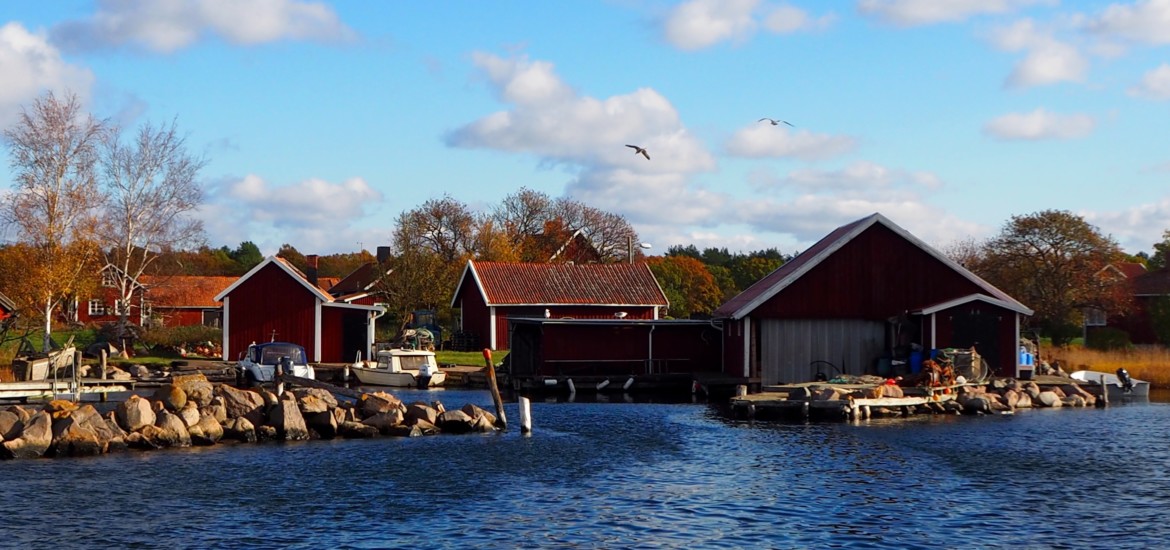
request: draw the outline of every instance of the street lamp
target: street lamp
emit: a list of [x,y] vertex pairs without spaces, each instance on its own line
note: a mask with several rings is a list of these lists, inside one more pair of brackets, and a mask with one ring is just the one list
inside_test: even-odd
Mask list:
[[[632,264],[634,256],[634,244],[632,234],[628,238],[628,244],[627,248],[628,256],[628,263]],[[649,243],[639,242],[638,246],[643,249],[651,249],[652,245]]]

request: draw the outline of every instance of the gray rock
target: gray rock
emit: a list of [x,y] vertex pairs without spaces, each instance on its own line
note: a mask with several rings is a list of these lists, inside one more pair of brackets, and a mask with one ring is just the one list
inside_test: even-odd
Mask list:
[[[178,415],[165,410],[159,413],[155,426],[159,429],[155,436],[155,442],[158,447],[187,447],[191,446],[191,438],[186,424],[179,415]],[[144,436],[148,434],[143,431]]]
[[[308,396],[313,396],[324,403],[328,409],[338,408],[339,404],[335,396],[330,392],[326,390],[318,388],[310,388],[298,387],[291,390],[297,397],[300,400]],[[301,411],[305,412],[303,406]]]
[[493,426],[496,424],[497,420],[496,416],[492,413],[476,405],[468,403],[463,406],[460,410],[474,419],[478,419],[480,416],[487,418],[489,424]]
[[225,424],[228,420],[227,412],[222,397],[217,396],[212,399],[210,404],[200,409],[201,416],[204,415],[212,415],[220,424]]
[[135,432],[148,425],[154,425],[156,421],[156,416],[150,401],[137,395],[131,395],[128,399],[118,404],[114,411],[118,425],[127,432]]
[[339,434],[346,438],[370,438],[378,436],[380,432],[376,427],[363,424],[359,422],[348,421],[341,424],[338,428]]
[[414,425],[420,421],[433,425],[437,424],[440,411],[425,403],[420,402],[416,402],[407,406],[404,415],[406,424],[410,425]]
[[475,420],[459,409],[453,411],[446,411],[439,415],[437,425],[444,433],[469,433],[475,429]]
[[183,408],[187,401],[187,395],[181,388],[173,384],[165,384],[157,389],[152,396],[153,400],[161,402],[169,412],[177,412]]
[[307,413],[303,414],[307,426],[311,431],[316,433],[321,439],[334,439],[338,434],[338,424],[336,416],[331,411],[327,411],[316,413]]
[[204,415],[190,428],[189,432],[191,436],[192,444],[201,446],[214,445],[223,437],[225,432],[221,424],[212,415]]
[[1061,407],[1063,404],[1062,397],[1053,391],[1041,391],[1035,401],[1035,402],[1045,407]]
[[225,424],[224,431],[224,438],[249,443],[257,441],[257,436],[254,424],[245,417],[237,417],[230,420]]
[[188,428],[198,423],[202,415],[199,410],[199,406],[193,401],[189,400],[178,413]]
[[209,405],[214,395],[214,387],[206,378],[203,374],[186,375],[174,376],[171,383],[183,390],[186,396],[188,401],[195,401],[200,408]]
[[24,422],[24,427],[19,436],[13,439],[5,441],[1,444],[6,455],[12,458],[37,458],[43,456],[52,443],[52,420],[50,414],[45,411],[40,411],[31,415],[28,421]]
[[287,441],[306,440],[310,437],[304,418],[299,409],[295,396],[290,393],[285,393],[286,397],[282,398],[271,410],[269,414],[269,424],[276,429],[277,438]]
[[395,410],[399,410],[403,408],[402,402],[394,396],[385,392],[363,393],[358,403],[362,418],[369,417],[379,413],[388,412]]
[[266,418],[264,398],[258,393],[254,391],[236,389],[224,383],[215,388],[223,402],[228,420],[242,417],[246,418],[254,425],[262,424]]
[[394,411],[378,413],[362,420],[363,424],[377,428],[379,432],[384,434],[388,433],[390,429],[403,423],[403,413],[398,410],[392,410]]
[[92,405],[86,405],[81,409],[67,413],[53,422],[52,427],[52,443],[47,453],[53,456],[95,456],[104,453],[108,439],[104,441],[99,436],[92,423],[86,421],[91,417],[101,418]]
[[19,415],[13,412],[7,411],[0,411],[0,441],[14,439],[19,436],[23,427],[23,423]]
[[386,435],[397,437],[418,437],[424,435],[418,425],[409,426],[405,425],[397,425],[391,427],[386,433]]

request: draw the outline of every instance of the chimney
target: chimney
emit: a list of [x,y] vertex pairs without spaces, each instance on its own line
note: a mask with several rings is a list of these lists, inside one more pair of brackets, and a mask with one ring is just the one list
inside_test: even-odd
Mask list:
[[391,247],[387,246],[378,246],[376,250],[376,258],[379,264],[383,264],[387,262],[390,258],[392,254]]
[[307,255],[305,257],[307,265],[306,274],[309,283],[314,286],[318,286],[318,265],[319,255]]

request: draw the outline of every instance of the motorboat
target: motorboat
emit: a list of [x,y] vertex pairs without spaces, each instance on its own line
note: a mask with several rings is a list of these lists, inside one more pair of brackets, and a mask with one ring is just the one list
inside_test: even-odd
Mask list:
[[238,374],[242,377],[242,385],[252,386],[258,383],[272,382],[277,365],[283,365],[283,372],[294,376],[311,379],[315,379],[315,371],[307,361],[307,356],[303,347],[297,344],[285,342],[269,342],[260,344],[252,343],[237,363]]
[[411,349],[389,349],[377,351],[376,355],[377,361],[373,364],[366,362],[357,362],[350,368],[361,384],[398,387],[415,387],[422,388],[440,386],[445,382],[446,374],[439,369],[434,351]]
[[16,381],[36,381],[51,380],[55,378],[59,372],[73,365],[76,348],[70,344],[65,347],[48,353],[28,354],[17,357],[12,362],[13,373]]
[[1118,369],[1116,374],[1098,371],[1084,370],[1076,371],[1070,374],[1071,378],[1083,382],[1101,384],[1107,388],[1109,400],[1116,400],[1128,397],[1149,397],[1150,382],[1132,378],[1125,369]]

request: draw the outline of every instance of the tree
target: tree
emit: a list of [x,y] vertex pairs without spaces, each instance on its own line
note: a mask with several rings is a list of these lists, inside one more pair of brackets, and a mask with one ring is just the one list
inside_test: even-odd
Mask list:
[[546,222],[553,217],[552,210],[554,202],[547,194],[525,188],[521,189],[515,193],[504,198],[499,205],[495,207],[490,215],[490,219],[495,229],[503,233],[522,261],[531,262],[547,261],[547,254],[542,258],[531,253],[526,247],[529,239],[541,232]]
[[693,257],[681,256],[650,257],[646,262],[662,287],[670,303],[670,315],[677,318],[689,318],[693,316],[707,316],[720,305],[723,295],[713,276],[707,270],[703,263]]
[[770,257],[765,253],[754,253],[748,256],[736,255],[727,265],[733,280],[738,288],[745,289],[783,265],[784,260],[780,258]]
[[418,208],[401,214],[394,232],[394,241],[400,252],[416,250],[427,250],[439,256],[443,261],[462,263],[474,255],[475,247],[476,217],[465,204],[445,194],[442,199],[430,199]]
[[[631,256],[635,258],[641,257],[641,252],[636,248],[640,240],[636,232],[624,217],[597,209],[569,199],[558,199],[553,208],[553,212],[565,228],[573,230],[580,230],[600,255],[601,261],[607,263],[627,261]],[[629,250],[631,242],[634,246],[635,250]]]
[[242,275],[263,261],[264,257],[256,244],[250,241],[245,241],[240,243],[236,249],[229,251],[224,247],[229,256],[237,263],[237,268],[238,274]]
[[986,243],[983,251],[968,268],[1033,309],[1035,314],[1029,323],[1051,337],[1056,345],[1063,345],[1079,332],[1084,308],[1097,308],[1107,311],[1124,311],[1128,306],[1128,294],[1123,287],[1125,281],[1097,275],[1101,269],[1122,256],[1119,245],[1080,217],[1066,211],[1048,210],[1024,216],[1013,216],[998,235]]
[[1165,268],[1170,266],[1169,258],[1170,254],[1170,230],[1165,230],[1162,237],[1162,241],[1153,245],[1154,251],[1153,255],[1149,257],[1147,264],[1150,270],[1156,270]]
[[206,164],[206,159],[191,156],[186,149],[185,138],[180,135],[173,120],[169,125],[155,126],[149,123],[142,125],[132,143],[123,143],[116,129],[108,133],[102,147],[100,183],[107,198],[99,230],[106,264],[114,267],[110,274],[123,306],[119,311],[121,324],[126,324],[141,277],[164,249],[186,247],[201,243],[203,234],[201,222],[189,216],[202,202],[202,189],[197,180],[198,173]]
[[[283,243],[275,255],[282,258],[298,269],[303,271],[307,268],[308,262],[305,256],[295,247],[288,243]],[[240,244],[242,248],[246,244],[256,246],[249,242]],[[259,255],[258,247],[255,254]]]
[[21,244],[22,277],[28,280],[12,298],[28,312],[36,311],[44,331],[42,346],[46,353],[50,348],[53,313],[66,297],[79,293],[96,278],[93,266],[97,251],[94,245],[97,219],[95,215],[102,202],[95,175],[100,143],[105,129],[105,124],[84,112],[75,94],[59,100],[52,92],[34,101],[31,109],[23,108],[15,126],[5,131],[4,136],[10,147],[10,165],[15,175],[12,193],[5,198],[4,213],[6,222],[16,229],[17,237]]

